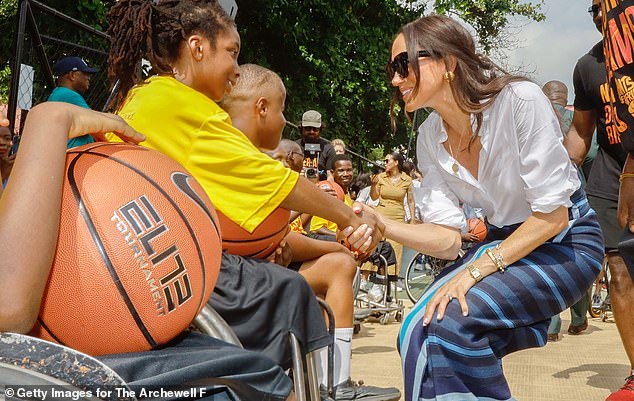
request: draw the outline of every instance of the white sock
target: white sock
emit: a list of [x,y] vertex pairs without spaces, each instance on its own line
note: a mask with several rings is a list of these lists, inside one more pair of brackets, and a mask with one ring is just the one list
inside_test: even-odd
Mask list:
[[350,375],[351,349],[351,343],[353,332],[353,328],[335,328],[334,367],[333,377],[335,386],[349,379]]
[[318,381],[320,385],[328,386],[327,384],[328,360],[328,346],[320,349],[315,352],[315,358],[318,371],[317,370]]

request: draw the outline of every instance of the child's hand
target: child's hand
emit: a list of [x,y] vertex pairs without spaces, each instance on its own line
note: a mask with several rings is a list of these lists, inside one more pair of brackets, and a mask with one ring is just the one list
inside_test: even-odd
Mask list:
[[281,266],[287,267],[292,260],[293,252],[292,254],[292,250],[285,237],[279,244],[275,251],[266,259],[273,263],[275,263]]

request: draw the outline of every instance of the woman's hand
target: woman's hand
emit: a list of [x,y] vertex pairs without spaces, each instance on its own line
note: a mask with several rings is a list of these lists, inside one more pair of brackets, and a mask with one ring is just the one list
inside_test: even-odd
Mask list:
[[459,273],[444,285],[438,289],[430,301],[426,304],[426,310],[423,321],[423,327],[431,322],[434,314],[437,308],[437,320],[442,320],[447,306],[451,302],[455,302],[456,298],[460,304],[464,316],[468,316],[468,306],[466,300],[466,293],[476,284],[475,280],[466,269]]

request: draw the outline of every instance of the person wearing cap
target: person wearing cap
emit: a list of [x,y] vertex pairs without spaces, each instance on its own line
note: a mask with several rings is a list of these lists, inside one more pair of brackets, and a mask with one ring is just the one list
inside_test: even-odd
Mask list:
[[[57,86],[53,90],[47,101],[52,101],[70,103],[81,107],[91,109],[84,97],[89,88],[91,76],[100,70],[90,67],[81,57],[70,56],[62,58],[55,63],[53,67],[53,72],[57,78],[56,82]],[[68,149],[90,143],[95,141],[90,135],[84,135],[79,137],[69,140],[67,146]]]
[[[329,141],[321,137],[321,132],[323,128],[321,114],[315,110],[308,110],[303,115],[299,127],[302,137],[296,141],[304,150],[304,172],[310,168],[317,169],[319,173],[320,179],[332,178],[330,171],[332,168],[332,160],[336,154],[335,149]],[[311,149],[311,145],[319,145],[318,149]],[[310,144],[307,148],[306,144]]]

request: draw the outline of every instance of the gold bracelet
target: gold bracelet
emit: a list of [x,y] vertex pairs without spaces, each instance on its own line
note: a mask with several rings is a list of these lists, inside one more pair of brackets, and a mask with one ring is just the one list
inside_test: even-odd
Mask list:
[[498,270],[503,273],[504,273],[505,269],[507,266],[505,262],[504,261],[499,245],[496,245],[495,249],[499,252],[496,256],[490,248],[485,250],[485,252],[487,255],[492,261],[497,270]]
[[630,178],[634,178],[634,173],[622,173],[620,176],[619,182],[621,182],[622,183],[624,179]]
[[507,266],[507,265],[504,261],[501,249],[499,244],[498,243],[495,247],[496,250],[498,251],[497,256],[497,267],[503,274],[505,270],[505,269]]
[[489,248],[485,250],[486,255],[490,258],[496,268],[497,268],[498,263],[495,256],[490,248]]

